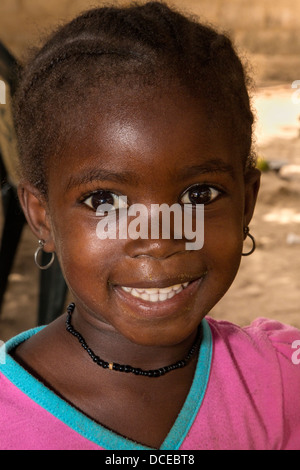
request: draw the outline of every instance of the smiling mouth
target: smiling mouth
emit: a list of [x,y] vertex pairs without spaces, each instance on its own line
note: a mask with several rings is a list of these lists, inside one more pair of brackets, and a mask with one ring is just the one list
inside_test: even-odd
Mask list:
[[134,288],[122,286],[119,287],[125,292],[133,296],[149,302],[162,302],[166,300],[170,299],[178,294],[188,286],[191,282],[187,282],[178,284],[163,288]]

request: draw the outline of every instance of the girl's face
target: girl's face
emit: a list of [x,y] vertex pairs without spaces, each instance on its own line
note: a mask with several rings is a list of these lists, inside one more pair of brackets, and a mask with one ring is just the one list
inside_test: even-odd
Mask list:
[[[177,344],[193,333],[202,319],[226,292],[235,277],[240,261],[244,236],[243,228],[249,224],[255,204],[259,175],[253,170],[246,181],[239,150],[232,145],[233,140],[222,128],[210,125],[201,103],[176,90],[161,93],[125,91],[107,100],[101,96],[101,104],[95,102],[85,114],[70,144],[49,168],[49,193],[44,230],[49,226],[49,234],[43,232],[47,251],[56,251],[79,313],[99,328],[102,323],[139,345],[166,345]],[[199,250],[186,250],[187,239],[133,239],[128,236],[124,239],[99,239],[96,233],[97,225],[101,219],[96,213],[97,205],[106,202],[115,206],[118,215],[121,195],[126,196],[128,205],[141,203],[149,209],[152,204],[204,204],[204,246]]]

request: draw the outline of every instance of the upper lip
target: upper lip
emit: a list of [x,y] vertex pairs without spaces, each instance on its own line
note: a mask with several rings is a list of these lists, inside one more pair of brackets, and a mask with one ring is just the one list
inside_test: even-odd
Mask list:
[[201,275],[193,278],[188,278],[187,276],[179,278],[170,278],[158,280],[144,281],[118,283],[114,284],[113,283],[114,287],[124,287],[142,289],[161,288],[165,288],[170,287],[176,285],[183,284],[187,282],[190,283],[199,279],[206,274]]

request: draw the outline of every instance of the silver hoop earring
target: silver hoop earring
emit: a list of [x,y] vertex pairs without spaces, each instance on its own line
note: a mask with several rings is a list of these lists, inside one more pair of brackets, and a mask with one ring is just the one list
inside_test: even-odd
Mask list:
[[252,254],[255,251],[256,247],[255,238],[250,234],[249,227],[245,227],[244,230],[244,234],[250,238],[252,242],[252,247],[250,251],[246,253],[242,253],[242,256],[248,256]]
[[44,265],[45,266],[40,265],[39,261],[38,260],[40,252],[44,250],[43,249],[45,245],[45,241],[43,240],[39,240],[39,246],[36,251],[34,255],[34,260],[38,268],[42,270],[46,270],[49,268],[50,268],[54,261],[55,257],[55,253],[53,251],[51,254],[51,258],[48,264]]

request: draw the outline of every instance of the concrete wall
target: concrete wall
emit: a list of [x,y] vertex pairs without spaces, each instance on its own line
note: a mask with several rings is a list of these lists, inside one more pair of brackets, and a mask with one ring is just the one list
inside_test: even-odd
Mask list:
[[[241,50],[245,51],[254,65],[254,73],[258,83],[265,83],[271,81],[292,81],[300,78],[300,0],[173,0],[168,2],[185,11],[191,12],[228,32]],[[40,43],[40,39],[57,23],[67,21],[83,10],[107,3],[120,4],[125,4],[129,2],[125,0],[107,2],[95,0],[0,0],[0,38],[19,58],[30,45]]]

